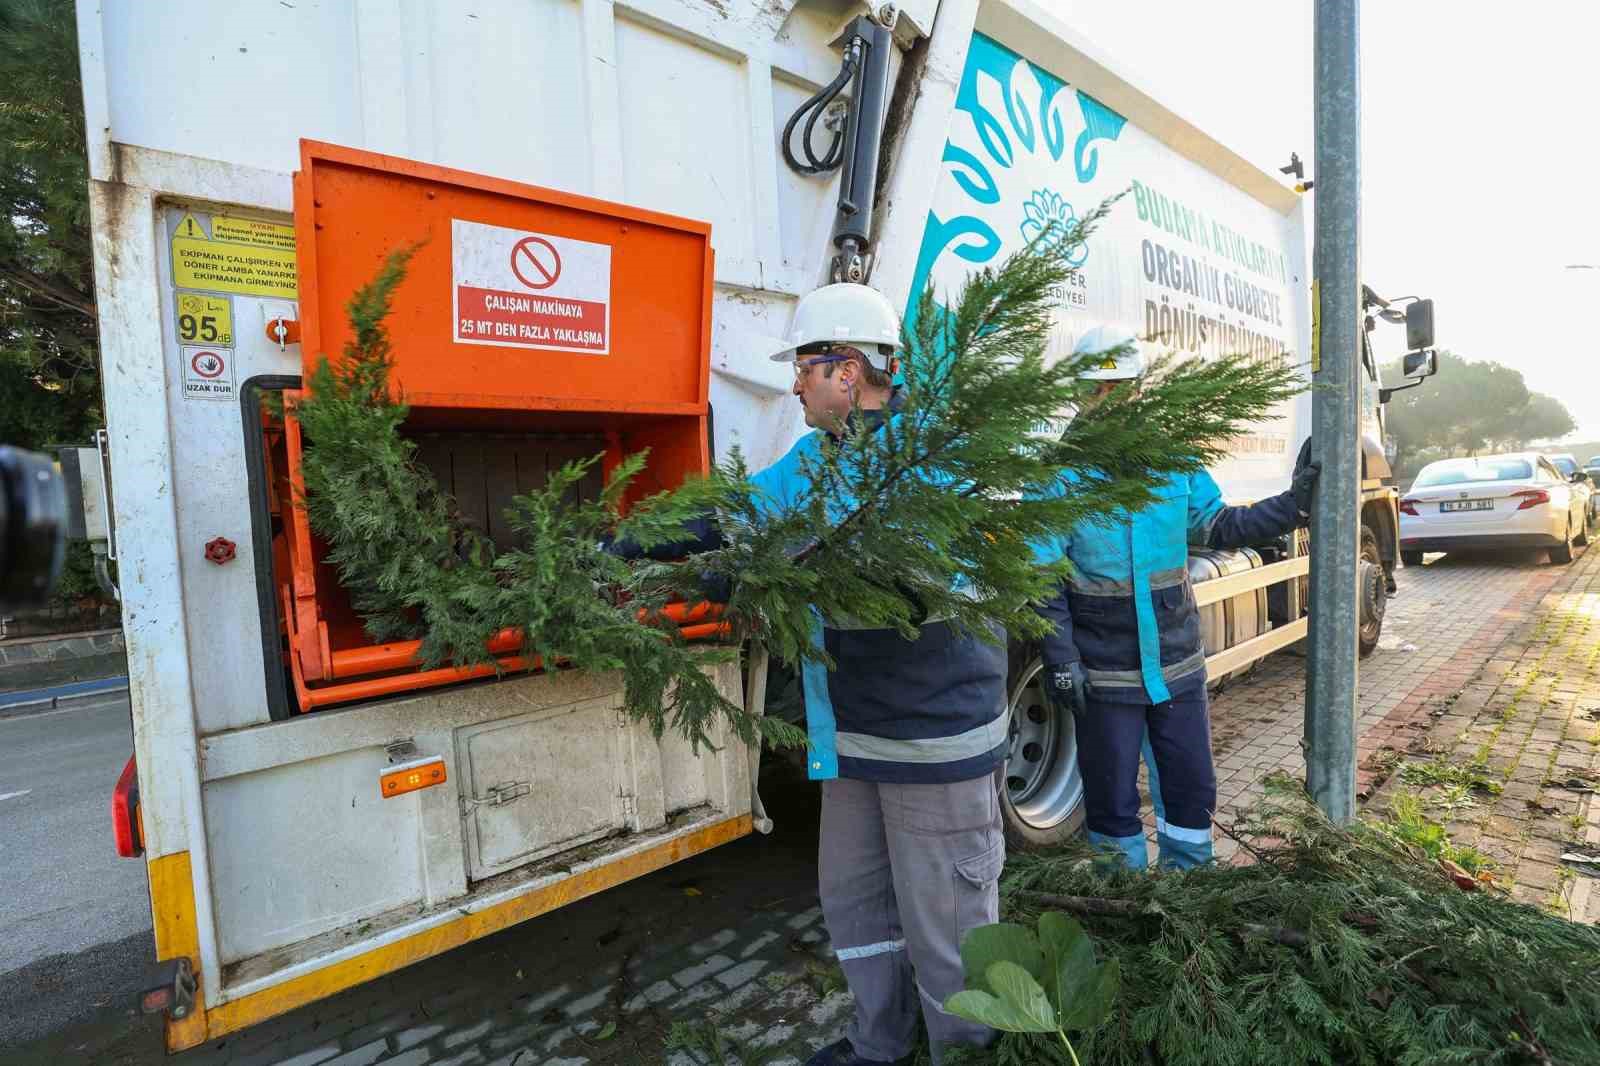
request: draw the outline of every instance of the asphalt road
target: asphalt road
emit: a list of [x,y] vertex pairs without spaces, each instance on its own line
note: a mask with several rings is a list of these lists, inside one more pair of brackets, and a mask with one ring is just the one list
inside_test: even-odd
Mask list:
[[110,792],[133,747],[127,697],[119,694],[40,714],[0,717],[0,958],[0,1047],[17,1043],[132,994],[153,957],[145,864],[115,855],[109,812]]

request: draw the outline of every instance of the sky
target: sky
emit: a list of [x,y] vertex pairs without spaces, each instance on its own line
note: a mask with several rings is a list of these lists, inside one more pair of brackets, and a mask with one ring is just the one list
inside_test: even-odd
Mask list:
[[[1590,0],[1524,0],[1512,5],[1464,0],[1367,0],[1362,5],[1362,274],[1380,294],[1434,297],[1437,345],[1467,359],[1494,360],[1520,370],[1531,388],[1561,398],[1581,428],[1571,439],[1600,439],[1600,289],[1600,216],[1590,192],[1600,171],[1600,52],[1600,4]],[[1126,74],[1168,106],[1256,164],[1274,172],[1297,150],[1315,179],[1312,82],[1313,0],[1041,0],[1092,39]],[[1565,270],[1567,264],[1593,264],[1597,270]]]

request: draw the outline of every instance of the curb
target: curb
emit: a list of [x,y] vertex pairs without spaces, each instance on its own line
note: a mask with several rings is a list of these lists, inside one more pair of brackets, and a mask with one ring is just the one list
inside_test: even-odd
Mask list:
[[128,691],[128,677],[116,677],[64,684],[48,688],[0,694],[0,717],[21,716],[41,710],[53,709],[72,701]]

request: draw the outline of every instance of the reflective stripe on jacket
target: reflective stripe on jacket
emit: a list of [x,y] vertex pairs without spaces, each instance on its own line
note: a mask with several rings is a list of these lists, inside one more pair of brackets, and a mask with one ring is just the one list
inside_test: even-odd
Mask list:
[[[1205,659],[1194,595],[1187,573],[1188,545],[1228,549],[1266,541],[1294,529],[1301,519],[1289,491],[1250,506],[1225,506],[1215,480],[1204,471],[1189,475],[1171,475],[1154,488],[1155,501],[1134,514],[1124,513],[1105,523],[1086,523],[1034,545],[1040,562],[1070,559],[1075,574],[1040,611],[1057,629],[1043,642],[1045,661],[1057,664],[1080,660],[1097,699],[1153,704],[1168,701],[1174,689],[1203,682]],[[1076,475],[1063,475],[1069,484]]]

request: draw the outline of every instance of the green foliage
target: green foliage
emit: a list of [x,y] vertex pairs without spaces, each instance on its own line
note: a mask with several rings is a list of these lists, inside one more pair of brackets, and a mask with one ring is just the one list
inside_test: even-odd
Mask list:
[[[1068,565],[1036,566],[1030,544],[1059,531],[1150,503],[1152,486],[1170,472],[1194,472],[1220,457],[1229,438],[1304,385],[1295,370],[1236,359],[1160,365],[1137,391],[1128,387],[1076,417],[1060,438],[1035,431],[1088,400],[1095,384],[1079,380],[1080,362],[1047,359],[1047,343],[1062,289],[1073,271],[1063,258],[1103,218],[1105,208],[1092,213],[1053,251],[1038,243],[995,268],[975,272],[948,308],[937,305],[931,289],[922,294],[905,334],[901,414],[872,430],[860,418],[838,439],[822,436],[816,457],[801,462],[801,480],[813,487],[793,506],[779,510],[752,495],[729,495],[718,518],[728,544],[682,565],[641,568],[637,581],[647,589],[659,581],[682,593],[709,573],[733,585],[727,616],[737,636],[763,640],[788,665],[823,656],[811,645],[812,608],[827,620],[914,634],[920,618],[942,618],[979,635],[1040,636],[1047,627],[1033,607],[1053,592]],[[736,456],[721,472],[730,484],[747,474]],[[1083,480],[1063,486],[1058,479],[1063,467],[1083,472]]]
[[1049,911],[1038,918],[1038,936],[1025,926],[1004,922],[971,930],[960,945],[967,988],[948,998],[944,1009],[961,1017],[1010,1033],[1054,1034],[1077,1061],[1066,1032],[1090,1032],[1109,1018],[1119,984],[1118,962],[1096,963],[1093,945],[1079,923],[1063,914]]
[[[1400,793],[1391,800],[1387,818],[1370,820],[1373,827],[1403,845],[1416,849],[1430,859],[1451,861],[1473,875],[1485,871],[1496,864],[1476,848],[1458,845],[1451,841],[1444,826],[1426,815],[1422,798],[1414,794]],[[1447,805],[1456,809],[1470,805],[1461,803],[1461,797],[1456,797]]]
[[[801,742],[804,735],[772,716],[758,722],[719,692],[701,669],[711,652],[687,646],[659,612],[670,599],[700,600],[708,578],[731,589],[724,617],[735,640],[758,640],[788,665],[828,658],[811,640],[815,618],[914,635],[922,619],[939,617],[992,640],[1040,635],[1047,626],[1034,610],[1066,573],[1067,563],[1037,566],[1030,545],[1054,532],[1149,503],[1152,485],[1169,473],[1197,470],[1220,456],[1224,441],[1304,385],[1295,370],[1237,359],[1162,365],[1137,392],[1128,388],[1079,415],[1059,438],[1034,431],[1066,410],[1080,407],[1093,390],[1072,360],[1050,362],[1045,351],[1061,289],[1072,271],[1063,256],[1088,233],[1083,227],[1054,251],[1040,244],[974,276],[947,310],[925,293],[905,342],[903,407],[875,430],[860,411],[838,438],[820,434],[817,452],[801,462],[802,494],[782,506],[758,494],[738,453],[702,478],[619,511],[625,488],[646,460],[638,454],[621,463],[598,502],[571,504],[567,492],[590,464],[569,464],[545,489],[517,497],[507,516],[523,542],[501,553],[463,523],[400,431],[408,409],[389,393],[391,347],[384,321],[412,250],[398,251],[348,305],[355,336],[337,363],[321,361],[297,410],[308,444],[303,467],[310,524],[331,546],[329,557],[374,639],[421,636],[426,664],[492,662],[484,645],[501,629],[521,628],[530,654],[582,668],[622,670],[627,713],[706,744],[715,718],[726,717],[741,738]],[[608,530],[645,548],[683,541],[686,521],[710,515],[724,545],[684,561],[626,566],[597,546]],[[1082,480],[1049,492],[1065,466],[1083,472]]]
[[1400,766],[1401,776],[1407,783],[1422,786],[1460,786],[1473,791],[1480,791],[1490,795],[1499,795],[1503,790],[1503,782],[1489,775],[1485,766],[1479,763],[1460,764],[1441,757],[1437,757],[1426,762],[1407,761]]
[[[545,487],[516,497],[507,517],[521,544],[497,555],[488,540],[460,520],[452,500],[415,461],[415,445],[398,432],[409,410],[388,395],[392,348],[384,322],[414,247],[393,253],[374,280],[354,295],[347,308],[355,333],[337,366],[322,358],[309,381],[310,395],[295,408],[307,441],[303,467],[308,520],[329,545],[328,557],[375,640],[420,636],[423,665],[493,663],[487,640],[504,629],[521,628],[525,654],[590,670],[622,670],[625,681],[624,710],[660,733],[670,726],[698,745],[712,745],[715,716],[723,715],[747,743],[762,735],[793,744],[801,739],[793,728],[778,720],[755,720],[720,692],[702,667],[733,652],[692,648],[656,616],[664,600],[638,596],[628,600],[603,593],[630,582],[628,565],[600,549],[600,538],[617,524],[622,492],[646,460],[642,452],[623,461],[597,502],[572,503],[572,491],[597,458],[569,463],[551,475]],[[722,484],[712,479],[645,502],[620,528],[647,543],[702,511]]]
[[0,441],[31,448],[84,441],[98,422],[99,393],[87,184],[86,142],[78,67],[74,6],[69,0],[9,0],[0,7]]
[[[1260,859],[1248,866],[1213,865],[1183,872],[1098,874],[1083,849],[1011,856],[1001,890],[1004,915],[1017,922],[1056,905],[1029,892],[1105,897],[1135,903],[1137,914],[1082,917],[1103,959],[1120,963],[1121,989],[1108,1021],[1078,1042],[1083,1061],[1098,1066],[1196,1066],[1334,1064],[1576,1064],[1600,1062],[1600,934],[1488,892],[1461,892],[1433,864],[1370,823],[1337,830],[1308,802],[1298,784],[1282,776],[1270,780],[1267,799],[1239,830]],[[960,1058],[970,1064],[1067,1063],[1069,1058],[1053,1038],[1007,1033],[994,1048]]]

